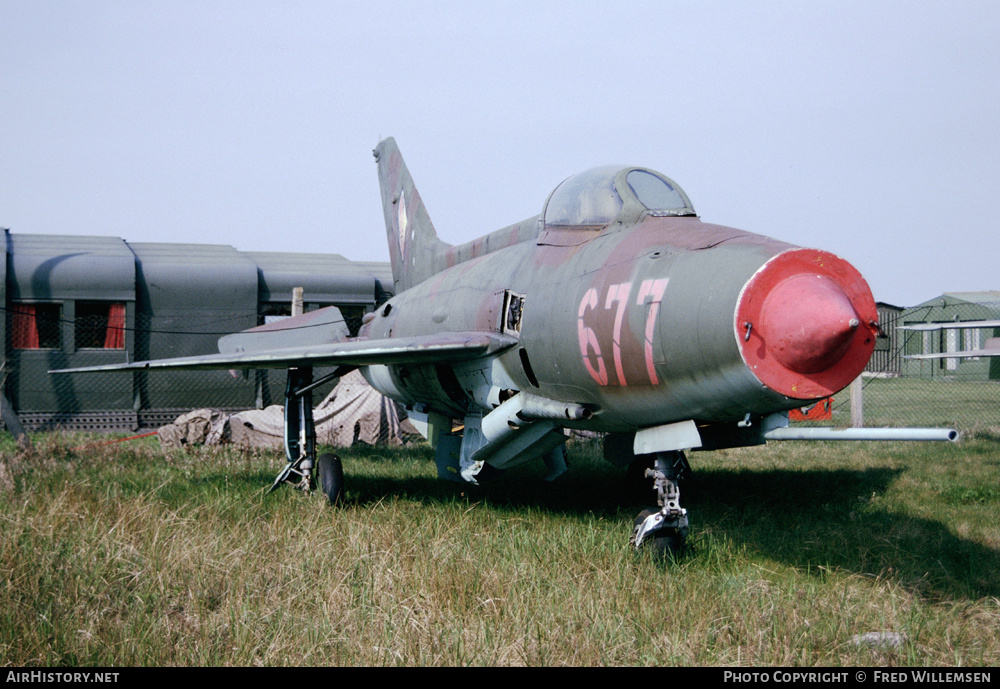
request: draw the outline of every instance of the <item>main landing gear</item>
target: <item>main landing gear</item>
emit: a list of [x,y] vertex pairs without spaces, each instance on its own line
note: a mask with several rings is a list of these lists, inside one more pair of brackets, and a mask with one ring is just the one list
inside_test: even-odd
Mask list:
[[290,484],[297,489],[308,492],[317,487],[313,469],[318,469],[320,488],[327,497],[331,505],[336,504],[342,494],[344,481],[341,459],[333,454],[316,455],[316,434],[313,415],[312,394],[313,389],[339,375],[340,370],[313,383],[311,367],[289,368],[285,396],[284,419],[284,446],[287,464],[276,478],[268,492],[272,492],[283,483]]
[[657,494],[658,509],[648,509],[641,511],[634,522],[630,542],[638,548],[649,548],[655,557],[677,556],[684,550],[688,529],[687,510],[680,506],[678,480],[691,471],[683,452],[677,451],[655,453],[653,460],[653,467],[645,470],[645,478],[654,478],[654,489]]

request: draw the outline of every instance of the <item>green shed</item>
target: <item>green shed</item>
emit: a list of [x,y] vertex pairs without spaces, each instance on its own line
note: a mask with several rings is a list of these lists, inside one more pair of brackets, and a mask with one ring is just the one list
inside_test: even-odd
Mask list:
[[388,264],[352,262],[337,254],[241,252],[230,246],[158,243],[131,243],[119,237],[56,235],[21,235],[5,231],[3,274],[0,286],[6,318],[0,320],[4,338],[4,394],[26,429],[63,428],[85,430],[127,430],[160,425],[193,408],[208,406],[230,410],[264,406],[283,395],[286,375],[281,371],[236,375],[223,371],[199,372],[145,371],[103,375],[49,375],[48,370],[215,353],[219,338],[290,314],[293,287],[305,288],[305,312],[333,305],[339,308],[351,333],[356,333],[364,315],[386,299],[393,282]]
[[[947,293],[906,310],[901,314],[898,323],[904,326],[919,326],[948,324],[952,327],[916,330],[902,330],[904,355],[966,352],[992,348],[996,341],[989,341],[1000,336],[1000,327],[976,327],[975,322],[1000,320],[1000,291],[980,292],[957,292]],[[903,359],[902,374],[913,377],[944,378],[959,380],[1000,380],[1000,357],[971,356],[939,359]],[[969,327],[953,327],[965,321],[969,323]]]

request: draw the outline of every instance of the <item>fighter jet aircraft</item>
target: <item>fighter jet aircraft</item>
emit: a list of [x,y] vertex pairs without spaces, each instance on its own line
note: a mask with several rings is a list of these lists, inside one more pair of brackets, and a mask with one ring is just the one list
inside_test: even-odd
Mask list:
[[[396,295],[367,316],[358,338],[332,337],[327,329],[307,327],[335,321],[335,314],[316,312],[221,339],[220,354],[90,368],[85,370],[289,368],[285,413],[288,465],[275,482],[294,481],[308,487],[317,463],[323,489],[333,502],[343,485],[339,465],[331,455],[316,456],[310,396],[313,366],[337,366],[333,377],[357,367],[377,390],[405,405],[412,418],[426,421],[443,476],[474,483],[486,465],[501,469],[532,460],[545,459],[554,475],[562,471],[562,448],[569,428],[604,432],[606,458],[618,464],[645,461],[659,504],[638,515],[631,540],[666,552],[681,549],[688,531],[687,510],[680,505],[678,476],[687,469],[685,451],[751,445],[788,436],[786,410],[835,394],[860,374],[873,350],[879,330],[876,307],[867,283],[849,263],[834,255],[699,220],[686,193],[671,178],[642,167],[599,167],[564,180],[548,197],[538,215],[456,247],[440,241],[393,138],[374,149]],[[954,431],[934,435],[953,440]],[[820,428],[821,438],[837,436]]]

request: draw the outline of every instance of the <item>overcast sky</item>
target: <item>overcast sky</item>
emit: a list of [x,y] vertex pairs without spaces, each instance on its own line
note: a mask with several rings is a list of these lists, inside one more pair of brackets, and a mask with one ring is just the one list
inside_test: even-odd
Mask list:
[[539,212],[550,190],[569,174],[608,163],[642,165],[666,173],[685,189],[702,219],[836,252],[862,270],[878,300],[909,306],[948,291],[1000,290],[1000,104],[1000,2],[985,1],[852,1],[446,2],[0,0],[0,225],[16,233],[111,235],[131,240],[230,244],[243,251],[316,251],[361,260],[388,260],[372,149],[382,137],[395,136],[442,240],[457,244]]

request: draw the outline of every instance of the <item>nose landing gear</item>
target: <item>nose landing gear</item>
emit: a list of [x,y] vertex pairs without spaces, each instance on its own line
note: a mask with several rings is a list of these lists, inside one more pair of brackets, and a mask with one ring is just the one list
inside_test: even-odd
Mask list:
[[657,494],[658,509],[647,509],[642,511],[634,521],[632,535],[630,541],[637,549],[648,547],[656,557],[677,556],[683,552],[689,528],[687,510],[680,506],[678,481],[681,476],[690,474],[690,468],[682,451],[658,452],[654,457],[654,467],[645,471],[645,477],[654,479],[654,489]]

